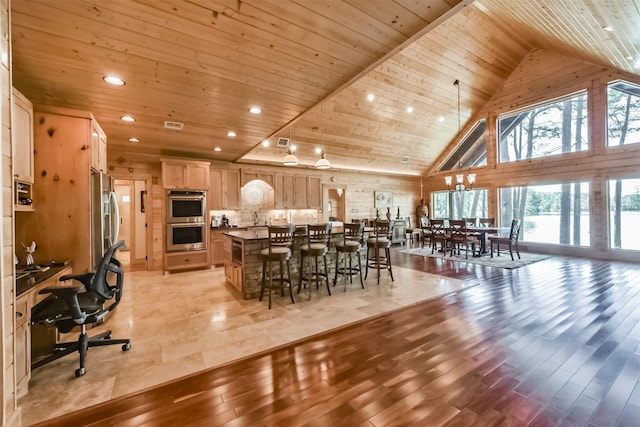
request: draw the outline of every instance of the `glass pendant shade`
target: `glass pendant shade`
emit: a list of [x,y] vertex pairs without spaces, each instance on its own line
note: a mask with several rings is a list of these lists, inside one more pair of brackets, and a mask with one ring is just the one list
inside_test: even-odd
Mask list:
[[331,164],[325,157],[324,151],[323,151],[320,159],[316,162],[315,167],[318,169],[329,169],[331,166]]

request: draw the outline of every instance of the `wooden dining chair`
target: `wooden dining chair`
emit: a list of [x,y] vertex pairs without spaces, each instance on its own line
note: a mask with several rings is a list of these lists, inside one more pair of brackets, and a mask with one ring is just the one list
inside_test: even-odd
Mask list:
[[495,223],[495,218],[480,218],[479,221],[480,226],[483,227],[494,227]]
[[521,219],[513,219],[511,223],[510,232],[508,237],[504,236],[489,236],[488,238],[490,242],[491,250],[491,258],[493,258],[494,245],[497,245],[497,256],[500,256],[500,245],[508,245],[512,261],[514,260],[513,249],[515,248],[517,254],[519,259],[521,258],[519,252],[518,243],[521,223]]
[[445,220],[439,219],[430,219],[431,229],[431,239],[432,255],[435,249],[438,242],[440,242],[440,251],[446,253],[448,237],[446,228],[445,227]]
[[431,241],[432,234],[430,222],[428,218],[426,217],[421,217],[420,219],[421,233],[421,247],[423,250],[427,241],[429,246],[432,244],[432,239]]
[[465,220],[465,225],[468,227],[475,227],[477,224],[477,220],[474,216],[474,218],[463,218],[464,222]]
[[472,256],[475,255],[475,245],[480,243],[478,237],[469,233],[467,230],[466,220],[449,220],[450,228],[450,233],[449,237],[450,247],[450,255],[452,257],[457,248],[457,254],[460,255],[460,249],[464,247],[465,253],[465,258],[468,258],[469,247],[471,248]]

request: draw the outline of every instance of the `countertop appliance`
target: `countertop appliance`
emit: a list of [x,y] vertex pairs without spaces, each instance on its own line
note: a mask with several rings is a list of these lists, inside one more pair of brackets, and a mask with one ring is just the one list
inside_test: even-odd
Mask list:
[[95,268],[102,258],[105,252],[118,241],[120,218],[116,194],[115,196],[113,178],[104,173],[91,169],[91,254],[92,268]]

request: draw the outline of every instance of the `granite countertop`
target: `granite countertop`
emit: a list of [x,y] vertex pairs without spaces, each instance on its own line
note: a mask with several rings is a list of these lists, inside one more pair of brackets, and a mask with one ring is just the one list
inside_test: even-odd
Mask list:
[[[262,226],[258,226],[245,229],[231,230],[225,233],[225,235],[243,240],[268,240],[268,227]],[[337,227],[332,227],[331,234],[343,234],[343,227],[335,226]]]
[[43,271],[37,271],[16,279],[16,297],[24,293],[58,273],[70,265],[68,262],[66,263],[61,263],[39,264],[49,268]]

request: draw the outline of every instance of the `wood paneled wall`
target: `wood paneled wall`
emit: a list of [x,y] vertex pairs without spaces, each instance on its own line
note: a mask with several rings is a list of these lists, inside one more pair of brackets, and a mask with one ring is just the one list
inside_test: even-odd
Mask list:
[[[607,242],[608,226],[607,222],[606,179],[613,177],[640,177],[640,144],[610,148],[606,148],[607,108],[606,86],[609,82],[619,79],[640,83],[639,78],[610,69],[542,50],[534,50],[527,55],[520,65],[470,124],[470,126],[483,117],[487,118],[487,167],[476,168],[477,180],[476,188],[486,188],[489,192],[489,215],[499,217],[497,203],[499,188],[503,187],[533,184],[556,183],[583,180],[589,181],[591,186],[590,208],[591,212],[591,247],[572,247],[556,245],[522,244],[525,250],[600,258],[637,261],[637,254],[609,250]],[[503,164],[497,164],[496,122],[499,115],[519,110],[576,92],[587,89],[589,110],[589,151]],[[427,198],[431,192],[445,190],[444,177],[447,173],[436,172],[437,168],[447,158],[454,146],[443,153],[432,173],[424,182]]]
[[0,232],[2,236],[2,241],[0,259],[0,278],[2,285],[2,289],[0,293],[0,305],[2,312],[0,319],[1,342],[0,359],[0,376],[2,383],[0,390],[2,396],[0,410],[0,422],[3,426],[14,425],[21,426],[21,413],[17,406],[16,392],[15,345],[15,298],[14,261],[13,186],[11,124],[11,98],[12,94],[11,63],[7,58],[11,58],[10,51],[10,36],[9,1],[1,1],[0,6],[0,50],[4,59],[0,59],[0,111],[1,123],[0,130],[1,164],[0,185],[2,192],[2,220],[0,224]]

